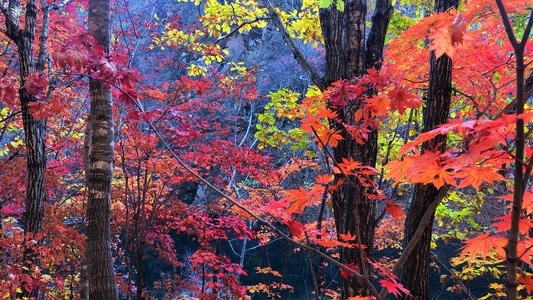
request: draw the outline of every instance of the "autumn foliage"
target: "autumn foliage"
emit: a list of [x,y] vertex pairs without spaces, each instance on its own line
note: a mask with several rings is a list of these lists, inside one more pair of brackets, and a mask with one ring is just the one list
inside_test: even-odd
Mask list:
[[[520,298],[527,299],[533,290],[531,263],[533,252],[533,191],[529,183],[533,162],[530,133],[533,114],[528,101],[521,112],[511,110],[516,98],[517,59],[495,2],[483,0],[463,1],[458,9],[423,17],[405,16],[397,8],[389,33],[381,70],[371,69],[355,80],[338,80],[322,91],[313,85],[300,92],[285,86],[266,91],[262,67],[229,58],[229,37],[257,34],[272,20],[267,9],[254,1],[236,1],[231,5],[210,0],[205,3],[167,3],[169,11],[144,11],[139,3],[115,3],[117,14],[112,52],[108,55],[85,30],[83,11],[87,3],[43,1],[38,9],[50,11],[44,72],[33,72],[24,78],[24,88],[18,75],[17,48],[5,34],[11,12],[1,7],[0,106],[0,299],[21,293],[21,289],[36,290],[42,299],[80,298],[87,193],[83,174],[88,104],[88,77],[104,81],[111,90],[115,101],[115,164],[112,187],[112,252],[117,280],[123,299],[166,299],[182,297],[205,299],[249,299],[259,294],[275,300],[300,292],[286,277],[283,269],[276,269],[271,259],[247,259],[258,248],[264,256],[283,240],[291,247],[287,256],[304,257],[312,293],[339,299],[338,281],[342,278],[362,278],[372,285],[373,295],[348,299],[383,299],[387,293],[399,298],[411,294],[398,280],[397,257],[382,256],[382,250],[402,248],[403,224],[413,184],[433,185],[449,192],[437,210],[434,240],[459,242],[461,246],[450,262],[455,269],[441,272],[441,284],[449,284],[448,293],[465,293],[470,280],[483,275],[491,282],[476,298],[507,297],[504,288],[510,231],[517,227],[517,284]],[[369,279],[356,265],[339,263],[339,249],[368,249],[355,232],[336,233],[332,193],[355,181],[365,188],[365,196],[377,203],[375,255],[362,258],[373,268]],[[46,196],[41,233],[29,234],[23,229],[27,165],[19,93],[22,88],[38,100],[28,105],[33,118],[46,121]],[[422,107],[427,96],[429,52],[453,59],[452,107],[448,122],[429,132],[420,128]],[[275,8],[291,37],[322,59],[324,48],[316,15],[319,9],[338,3],[304,1],[295,11]],[[373,131],[378,133],[377,167],[367,166],[352,157],[335,158],[332,151],[346,138],[358,145],[364,145]],[[521,39],[531,19],[531,8],[522,1],[505,1],[514,32]],[[514,192],[515,168],[524,171],[523,194],[518,208]],[[423,144],[442,136],[447,143],[444,151],[421,150]],[[523,161],[517,161],[517,124],[525,129]],[[193,22],[185,20],[184,9],[201,4],[203,14]],[[28,269],[22,258],[29,247],[40,259]],[[533,80],[527,69],[524,94],[527,101],[533,94]],[[530,66],[533,48],[531,40],[525,42],[524,62]],[[351,123],[347,124],[338,112],[355,107]],[[36,32],[43,32],[43,18],[39,12]],[[512,209],[519,210],[519,221],[513,224]],[[320,285],[317,276],[325,276]]]

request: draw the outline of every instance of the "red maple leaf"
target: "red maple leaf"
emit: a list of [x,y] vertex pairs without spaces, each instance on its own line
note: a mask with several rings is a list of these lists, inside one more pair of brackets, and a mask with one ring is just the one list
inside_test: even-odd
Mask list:
[[322,197],[324,190],[324,186],[320,185],[315,185],[308,190],[302,187],[298,190],[286,190],[287,195],[281,199],[291,203],[288,209],[288,213],[302,213],[305,208],[309,206],[317,203]]
[[[498,233],[501,232],[505,232],[511,229],[511,215],[505,215],[493,219],[498,221],[499,222],[495,222],[494,221],[493,226],[497,228],[496,232]],[[527,235],[529,231],[533,226],[533,221],[529,220],[522,216],[522,217],[519,222],[519,232]]]
[[304,225],[300,222],[297,221],[293,218],[291,218],[287,223],[288,230],[291,236],[293,236],[297,238],[302,236],[304,229]]
[[404,113],[406,108],[417,108],[421,105],[421,100],[419,96],[415,94],[411,93],[410,94],[406,88],[401,88],[397,86],[388,93],[388,96],[390,100],[390,107],[397,110],[400,114]]
[[0,80],[0,102],[3,102],[10,106],[14,105],[16,99],[17,91],[15,84],[15,78],[13,77],[8,76],[4,75]]
[[353,101],[363,94],[363,93],[360,87],[351,83],[351,82],[344,80],[340,80],[332,84],[333,88],[329,96],[330,104],[335,107],[340,108],[344,108],[348,102]]
[[403,216],[404,214],[403,209],[402,211],[401,205],[390,200],[386,202],[386,211],[394,218],[398,218]]
[[56,54],[56,63],[61,67],[65,67],[65,63],[73,70],[82,71],[88,63],[88,59],[86,54],[82,51],[75,49],[67,49],[63,55]]
[[41,120],[51,116],[51,114],[49,106],[46,102],[40,101],[34,101],[36,102],[32,102],[28,103],[29,110],[33,117],[38,120]]
[[25,78],[25,88],[28,93],[32,95],[37,96],[41,94],[43,92],[47,85],[47,80],[46,76],[41,76],[36,72],[34,72],[30,74]]
[[406,295],[409,295],[410,293],[403,285],[399,283],[394,280],[384,279],[379,280],[379,281],[382,286],[382,287],[386,288],[388,292],[396,296],[398,296],[402,293]]
[[519,282],[524,285],[529,295],[530,294],[531,294],[533,290],[533,279],[531,276],[523,275],[522,273],[518,279]]
[[[475,189],[478,190],[480,186],[483,182],[490,184],[494,183],[495,181],[506,180],[498,171],[500,170],[489,167],[485,167],[476,165],[472,165],[469,167],[465,167],[460,170],[459,177],[465,177],[461,179],[460,183],[457,187],[459,188],[464,187],[471,186]],[[466,154],[465,157],[469,157]]]
[[[340,271],[341,275],[343,278],[347,278],[351,276],[351,275],[348,271],[343,268],[341,268]],[[345,264],[345,266],[354,271],[355,273],[357,269],[357,266],[353,263],[348,263],[350,264]]]
[[324,185],[329,184],[333,179],[334,178],[332,174],[321,174],[317,176],[316,181],[318,183]]
[[498,257],[505,258],[505,251],[504,249],[507,243],[507,239],[502,237],[489,235],[489,232],[466,241],[465,242],[465,246],[463,246],[460,255],[461,258],[467,255],[474,257],[479,254],[484,260],[489,255],[490,251],[494,249]]

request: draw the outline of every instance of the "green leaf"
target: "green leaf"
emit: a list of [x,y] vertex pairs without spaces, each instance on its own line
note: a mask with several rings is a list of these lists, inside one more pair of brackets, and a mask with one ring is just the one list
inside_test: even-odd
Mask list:
[[333,4],[333,0],[318,0],[318,4],[319,8],[328,8]]
[[336,6],[337,10],[341,11],[345,11],[344,10],[345,5],[343,0],[337,0],[336,2]]

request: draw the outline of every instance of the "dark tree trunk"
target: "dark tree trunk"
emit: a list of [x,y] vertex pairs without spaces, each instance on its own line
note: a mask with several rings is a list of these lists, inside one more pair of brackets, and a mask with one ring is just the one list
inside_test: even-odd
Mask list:
[[[320,10],[320,19],[326,50],[326,70],[323,81],[326,86],[337,80],[342,79],[352,80],[363,75],[369,67],[380,68],[382,60],[382,54],[386,30],[393,10],[390,0],[381,0],[377,2],[372,22],[372,28],[365,46],[365,27],[367,6],[365,0],[347,0],[345,4],[345,10],[341,12],[334,7]],[[341,279],[341,298],[345,299],[352,296],[371,294],[371,288],[368,280],[371,272],[370,267],[365,258],[370,256],[374,240],[376,222],[375,218],[376,202],[367,196],[374,192],[362,186],[354,177],[350,184],[347,180],[342,187],[335,192],[332,199],[337,232],[343,234],[349,233],[357,236],[359,242],[368,247],[362,253],[357,249],[340,248],[340,261],[345,264],[352,264],[356,265],[365,278],[350,277]],[[334,150],[334,159],[339,162],[343,158],[352,158],[368,166],[374,167],[376,163],[377,151],[377,132],[373,129],[364,145],[358,144],[343,127],[339,125],[339,129],[343,138]],[[358,107],[358,105],[336,111],[345,124],[353,123],[353,116]]]
[[[111,241],[110,234],[110,198],[114,148],[114,125],[112,99],[109,89],[103,81],[90,78],[90,122],[92,129],[87,131],[92,133],[90,146],[89,164],[87,178],[88,198],[86,218],[87,222],[86,232],[85,259],[90,299],[105,300],[118,300],[118,291],[114,271],[110,245]],[[110,38],[110,0],[89,0],[88,29],[96,40],[109,52]]]
[[[286,43],[297,61],[309,74],[314,84],[323,90],[337,80],[354,80],[366,73],[368,68],[381,68],[383,50],[386,31],[393,11],[391,0],[377,0],[373,18],[371,30],[365,44],[365,28],[367,7],[366,0],[346,0],[344,11],[340,11],[334,6],[319,11],[320,23],[326,51],[326,69],[323,78],[319,77],[317,72],[306,62],[301,52],[297,49],[272,6],[267,3],[272,19],[280,31]],[[368,247],[363,254],[357,250],[340,248],[340,262],[344,264],[353,264],[358,267],[358,272],[363,273],[363,278],[341,278],[341,298],[345,299],[352,296],[361,295],[370,295],[372,288],[369,280],[371,272],[366,257],[370,256],[375,234],[375,200],[367,196],[374,192],[364,187],[356,180],[351,180],[354,184],[346,183],[332,195],[332,199],[337,232],[342,234],[349,233],[358,237],[360,243]],[[375,167],[377,153],[377,132],[373,128],[366,142],[361,145],[355,141],[338,121],[331,120],[344,138],[334,150],[334,157],[338,162],[343,158],[352,158],[367,166]],[[337,114],[344,124],[353,124],[353,114],[359,107],[355,105],[348,108],[338,109]],[[376,92],[370,87],[369,94]]]
[[[449,111],[452,87],[452,61],[446,54],[437,59],[433,51],[430,57],[430,68],[428,98],[423,113],[423,132],[429,131],[434,129],[439,125],[447,122]],[[412,296],[406,296],[406,299],[429,299],[429,281],[430,247],[434,216],[434,210],[432,216],[425,228],[422,235],[416,244],[401,272],[401,283],[410,291]],[[440,191],[432,185],[417,184],[414,188],[412,199],[408,211],[405,224],[405,244],[409,243],[413,238],[422,218],[434,200],[435,202]],[[422,151],[445,151],[445,136],[438,136],[422,145]],[[437,0],[435,7],[436,12],[442,12],[457,5],[457,0]]]
[[[46,168],[45,138],[46,130],[46,119],[39,120],[33,117],[29,110],[29,104],[38,100],[35,96],[28,93],[25,87],[27,83],[26,78],[33,71],[43,72],[44,68],[44,60],[46,49],[48,13],[47,8],[43,8],[43,25],[40,40],[40,48],[39,57],[36,65],[34,57],[34,44],[38,9],[35,0],[28,0],[24,9],[24,28],[19,27],[18,16],[13,12],[19,10],[20,2],[10,0],[7,6],[0,10],[4,16],[7,36],[17,45],[18,51],[20,85],[19,94],[25,138],[27,166],[26,198],[23,219],[25,239],[31,240],[35,239],[35,234],[40,232],[41,228],[45,195],[44,181]],[[23,265],[25,270],[32,270],[34,266],[39,266],[40,262],[32,247],[25,246],[33,243],[24,243]],[[23,284],[21,293],[16,296],[24,298],[37,296],[37,289],[28,291]]]

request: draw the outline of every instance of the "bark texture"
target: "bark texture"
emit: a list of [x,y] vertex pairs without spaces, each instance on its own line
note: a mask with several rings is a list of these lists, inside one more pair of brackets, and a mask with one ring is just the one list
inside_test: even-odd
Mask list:
[[[87,223],[86,230],[85,261],[87,269],[87,276],[89,288],[89,298],[100,300],[114,300],[119,299],[114,271],[110,245],[110,198],[114,148],[114,127],[112,98],[109,89],[103,81],[90,78],[90,107],[89,124],[93,127],[87,132],[91,132],[89,163],[87,178],[88,198],[86,218]],[[88,29],[96,40],[109,52],[110,36],[110,0],[89,0]]]
[[[401,283],[411,292],[411,296],[406,296],[405,299],[429,299],[429,280],[430,248],[435,209],[431,204],[438,199],[439,190],[432,185],[416,184],[414,190],[412,198],[408,211],[405,224],[405,244],[411,242],[424,215],[428,209],[432,209],[431,217],[415,246],[401,272]],[[435,129],[438,125],[446,123],[448,118],[452,91],[452,61],[446,54],[437,59],[433,51],[430,57],[430,67],[428,97],[423,113],[423,132]],[[445,151],[446,136],[437,136],[432,140],[422,144],[422,151]],[[457,5],[457,0],[436,0],[435,11],[442,12]]]
[[[340,11],[333,7],[320,10],[320,21],[325,42],[326,54],[326,69],[323,81],[326,87],[340,79],[355,80],[364,74],[368,68],[381,68],[382,56],[385,34],[393,9],[390,0],[381,0],[377,1],[368,40],[365,40],[365,28],[367,5],[365,0],[346,0],[344,11]],[[371,254],[374,239],[376,222],[375,218],[376,202],[367,196],[374,192],[362,186],[354,177],[351,182],[345,181],[344,185],[334,193],[332,199],[337,232],[342,234],[349,233],[358,237],[361,244],[367,246],[366,250],[340,248],[340,261],[345,264],[354,264],[365,278],[350,277],[341,279],[341,299],[359,295],[368,295],[372,294],[369,278],[371,273],[370,266],[366,260]],[[375,167],[377,154],[377,132],[373,129],[364,145],[359,145],[341,125],[337,124],[343,138],[334,150],[334,157],[336,161],[340,161],[344,158],[352,158],[368,166]],[[353,105],[336,111],[345,124],[353,123],[353,116],[359,106]]]

